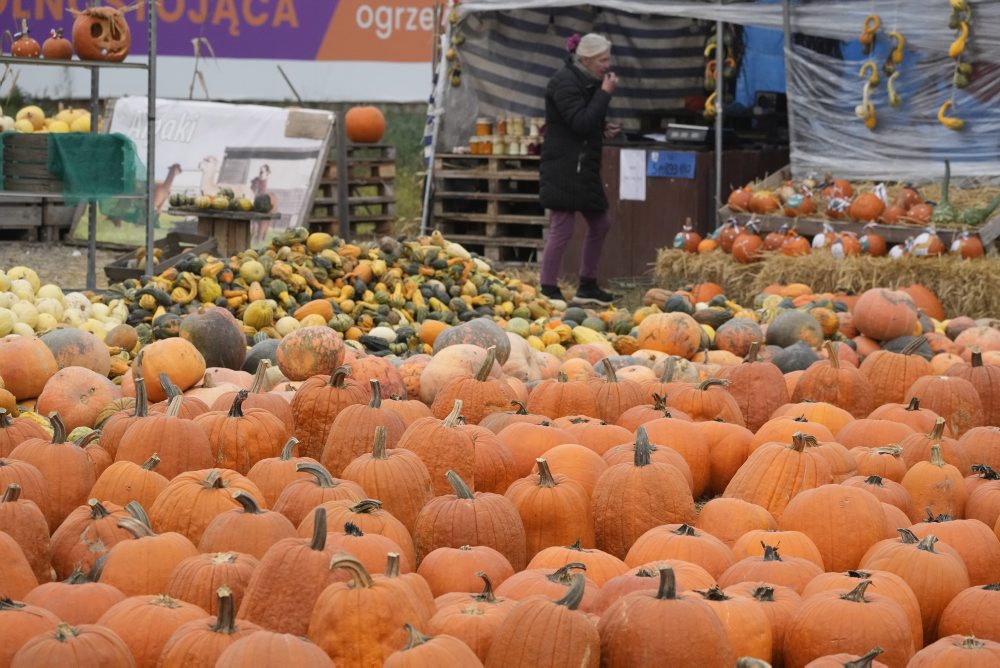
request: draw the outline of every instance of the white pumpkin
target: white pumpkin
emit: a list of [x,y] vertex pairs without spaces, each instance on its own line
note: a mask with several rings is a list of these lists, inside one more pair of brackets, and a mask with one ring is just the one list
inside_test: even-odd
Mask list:
[[36,293],[36,300],[42,298],[52,298],[57,300],[61,304],[64,298],[64,294],[61,288],[54,284],[45,284],[38,289]]
[[10,289],[11,280],[4,271],[0,270],[0,291],[6,292]]
[[64,311],[62,301],[49,297],[36,300],[35,307],[40,315],[48,315],[55,319],[56,322],[61,322],[63,317]]
[[12,306],[11,310],[15,313],[19,321],[25,324],[34,330],[38,322],[39,313],[35,305],[27,301],[20,301]]
[[18,297],[11,292],[5,292],[0,292],[0,308],[10,308],[19,301]]
[[91,317],[102,322],[106,322],[110,311],[108,305],[100,302],[92,304],[91,309]]
[[66,312],[64,318],[66,322],[70,322],[70,312],[75,312],[75,316],[73,322],[84,322],[90,318],[92,307],[90,300],[84,294],[77,292],[73,292],[65,295],[64,300],[64,307]]
[[5,336],[12,333],[14,326],[17,322],[17,318],[15,313],[9,309],[5,308],[0,308],[0,336]]
[[12,282],[10,292],[14,294],[19,300],[26,300],[30,302],[34,302],[34,290],[31,285],[30,282],[24,279],[17,279]]
[[35,335],[35,331],[30,326],[22,322],[18,322],[14,324],[12,333],[20,336],[27,337],[32,337]]
[[372,328],[369,332],[369,335],[380,338],[389,343],[395,342],[396,338],[395,332],[389,327],[380,326]]
[[7,270],[7,276],[13,281],[19,279],[23,279],[28,281],[32,288],[32,295],[40,288],[40,281],[36,272],[32,268],[21,266],[17,266]]
[[284,316],[275,323],[275,330],[283,337],[294,331],[300,327],[300,323],[296,318],[289,316]]
[[92,318],[87,320],[78,327],[81,329],[90,332],[103,341],[104,341],[107,335],[107,330],[102,322]]

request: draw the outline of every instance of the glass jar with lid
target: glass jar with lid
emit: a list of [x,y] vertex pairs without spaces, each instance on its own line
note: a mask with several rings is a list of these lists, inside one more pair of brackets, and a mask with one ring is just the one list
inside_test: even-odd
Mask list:
[[492,134],[493,128],[492,118],[486,117],[479,117],[476,121],[476,136],[487,136]]

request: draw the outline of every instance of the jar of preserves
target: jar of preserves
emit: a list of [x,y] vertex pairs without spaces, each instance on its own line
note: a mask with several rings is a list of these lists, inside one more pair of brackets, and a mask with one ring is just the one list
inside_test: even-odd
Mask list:
[[508,121],[506,117],[501,116],[497,118],[495,133],[502,136],[508,134]]
[[516,116],[511,118],[510,127],[508,129],[511,134],[519,137],[525,135],[525,120],[523,116]]
[[492,155],[501,155],[501,156],[506,154],[506,145],[503,135],[494,135],[492,138]]
[[493,133],[492,120],[487,117],[479,117],[476,121],[476,136],[487,136]]

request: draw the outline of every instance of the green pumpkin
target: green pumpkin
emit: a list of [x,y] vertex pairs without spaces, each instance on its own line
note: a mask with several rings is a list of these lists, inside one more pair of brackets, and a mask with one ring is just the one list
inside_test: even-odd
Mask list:
[[349,315],[344,313],[334,314],[332,319],[328,322],[328,326],[334,330],[342,333],[347,331],[351,327],[355,325],[355,320]]

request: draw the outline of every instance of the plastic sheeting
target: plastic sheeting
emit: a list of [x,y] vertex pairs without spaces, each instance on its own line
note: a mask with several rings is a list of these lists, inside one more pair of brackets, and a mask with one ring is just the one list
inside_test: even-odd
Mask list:
[[[832,173],[845,178],[920,182],[941,178],[943,159],[951,158],[953,174],[1000,182],[1000,0],[971,0],[975,20],[967,54],[975,69],[970,87],[959,90],[952,86],[955,62],[946,55],[958,32],[949,28],[950,6],[941,0],[809,0],[791,3],[792,33],[846,41],[837,55],[826,55],[796,43],[788,63],[792,172],[797,176]],[[782,4],[687,2],[663,0],[595,0],[587,4],[595,10],[607,8],[644,15],[665,15],[772,28],[783,28]],[[880,70],[891,44],[886,32],[898,29],[908,40],[896,87],[904,102],[897,109],[888,105],[886,90],[887,75]],[[523,8],[546,9],[582,5],[572,0],[467,0],[459,6],[460,14]],[[853,113],[862,100],[863,82],[857,72],[868,59],[878,66],[882,84],[871,93],[879,123],[872,131]],[[881,17],[882,27],[874,54],[862,55],[857,40],[866,17],[873,12]],[[956,105],[951,114],[963,118],[967,125],[959,132],[940,125],[936,117],[943,102],[953,97]]]

